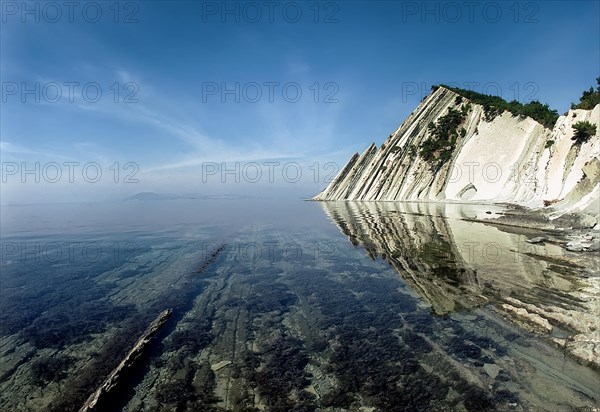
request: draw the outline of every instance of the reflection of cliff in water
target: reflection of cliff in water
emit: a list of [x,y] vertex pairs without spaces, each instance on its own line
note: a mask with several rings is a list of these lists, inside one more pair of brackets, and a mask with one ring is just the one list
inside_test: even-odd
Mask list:
[[[481,294],[483,286],[479,284],[476,272],[467,266],[454,246],[446,239],[450,238],[447,225],[442,217],[406,214],[402,214],[386,203],[324,203],[325,210],[355,246],[363,246],[371,258],[384,257],[402,276],[432,307],[437,314],[444,314],[465,307],[470,307],[484,303]],[[471,293],[464,293],[466,289]]]
[[364,247],[371,258],[381,257],[387,260],[410,286],[430,305],[436,314],[445,315],[458,310],[493,303],[496,310],[536,332],[550,333],[555,343],[565,346],[582,359],[597,363],[598,348],[594,315],[597,311],[597,299],[585,292],[592,289],[582,267],[575,266],[563,257],[563,251],[559,246],[551,244],[537,245],[526,243],[524,236],[501,231],[490,225],[469,221],[482,211],[481,206],[448,204],[398,203],[324,202],[323,207],[328,215],[355,246]]

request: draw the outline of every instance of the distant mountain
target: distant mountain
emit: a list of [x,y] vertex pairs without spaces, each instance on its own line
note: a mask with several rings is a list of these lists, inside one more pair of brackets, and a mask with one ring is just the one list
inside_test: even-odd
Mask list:
[[127,200],[146,200],[144,201],[153,200],[163,200],[176,199],[175,195],[163,194],[161,194],[153,192],[140,192],[138,193],[133,195],[126,198],[124,199]]
[[185,193],[187,194],[164,194],[153,192],[140,192],[135,194],[124,199],[125,200],[155,201],[164,200],[178,200],[185,199],[189,200],[198,199],[241,199],[250,198],[251,196],[246,195],[224,194],[215,195],[205,194]]

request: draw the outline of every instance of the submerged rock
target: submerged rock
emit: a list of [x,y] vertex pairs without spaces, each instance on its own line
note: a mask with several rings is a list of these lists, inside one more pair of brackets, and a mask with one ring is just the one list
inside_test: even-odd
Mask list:
[[585,239],[577,239],[568,242],[565,246],[566,250],[574,252],[594,252],[600,250],[600,239],[593,239],[589,240]]
[[597,224],[598,220],[598,216],[596,216],[586,213],[579,215],[578,224],[580,227],[585,228],[594,228]]
[[571,241],[566,244],[565,249],[569,251],[575,252],[579,252],[583,251],[583,247],[580,241]]
[[140,357],[148,344],[151,340],[165,324],[172,314],[172,309],[169,308],[160,313],[156,319],[151,323],[142,335],[116,368],[110,374],[100,387],[93,393],[88,398],[79,411],[80,412],[92,412],[98,410],[104,410],[105,406],[101,406],[105,400],[110,398],[109,393],[114,390],[121,381],[127,370],[131,368]]
[[488,375],[493,379],[495,379],[498,375],[501,369],[498,365],[494,364],[486,363],[483,366],[483,368]]
[[596,240],[596,241],[591,244],[591,245],[586,248],[586,251],[596,251],[600,250],[600,240]]
[[221,361],[217,363],[212,365],[211,364],[211,369],[216,372],[223,368],[233,363],[230,361]]
[[526,239],[526,242],[534,244],[546,242],[548,240],[547,238],[543,236],[538,236],[540,237],[529,238],[531,239]]
[[506,303],[501,305],[502,308],[508,312],[512,313],[516,318],[520,318],[524,322],[523,325],[530,328],[535,331],[539,331],[540,330],[549,334],[552,330],[552,326],[548,320],[536,313],[530,312],[526,309],[522,307],[516,307],[512,305]]

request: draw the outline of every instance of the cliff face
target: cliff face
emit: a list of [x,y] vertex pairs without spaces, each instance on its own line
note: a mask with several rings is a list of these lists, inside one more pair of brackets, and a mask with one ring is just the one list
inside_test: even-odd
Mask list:
[[[313,200],[343,200],[380,201],[393,200],[496,202],[516,203],[529,207],[543,207],[545,202],[554,206],[556,213],[586,211],[597,216],[599,207],[600,155],[600,104],[592,110],[570,110],[568,114],[559,118],[552,131],[532,119],[515,116],[506,111],[492,118],[486,114],[483,106],[476,104],[448,89],[439,87],[422,101],[418,107],[386,141],[379,149],[373,144],[361,155],[355,154],[327,188]],[[462,114],[459,129],[451,147],[434,147],[429,155],[420,153],[432,136],[431,123],[439,123],[452,111]],[[597,133],[584,144],[576,144],[572,139],[574,133],[573,124],[584,119],[597,125]]]

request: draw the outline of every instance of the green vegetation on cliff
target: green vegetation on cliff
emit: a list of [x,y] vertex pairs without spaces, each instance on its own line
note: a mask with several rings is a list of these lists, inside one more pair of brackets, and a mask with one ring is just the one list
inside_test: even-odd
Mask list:
[[593,124],[587,121],[581,121],[574,124],[572,129],[576,130],[572,139],[578,144],[584,143],[588,141],[590,137],[596,134],[596,125]]
[[459,131],[459,127],[464,121],[469,110],[469,106],[463,106],[462,110],[458,110],[450,108],[448,113],[438,119],[436,123],[431,122],[428,126],[430,137],[422,143],[419,154],[426,160],[429,161],[436,159],[441,163],[443,163],[450,159],[459,135],[463,136],[467,133],[464,128]]
[[578,109],[591,110],[598,104],[600,104],[600,77],[596,78],[598,86],[596,90],[592,87],[589,88],[589,90],[584,91],[582,95],[578,104],[572,104],[570,109]]
[[559,116],[558,112],[549,108],[548,104],[543,104],[536,100],[523,104],[515,100],[507,102],[499,96],[487,95],[473,91],[449,86],[441,84],[442,85],[432,87],[432,91],[441,86],[454,92],[476,104],[482,105],[484,109],[486,121],[491,121],[504,110],[509,112],[516,116],[526,117],[530,117],[546,127],[552,129]]

